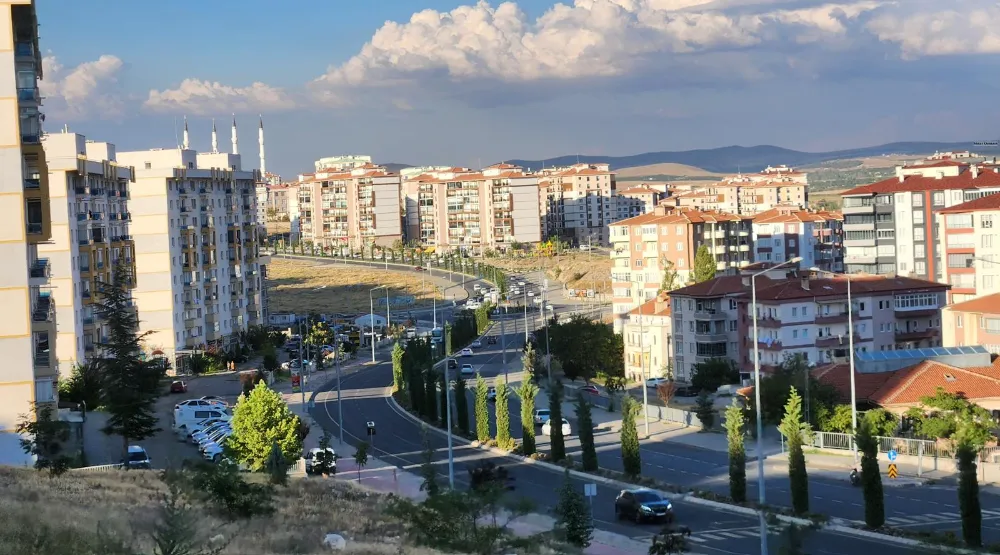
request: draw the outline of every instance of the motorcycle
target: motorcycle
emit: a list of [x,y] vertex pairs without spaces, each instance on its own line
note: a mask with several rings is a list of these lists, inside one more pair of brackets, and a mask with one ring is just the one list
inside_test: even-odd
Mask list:
[[852,469],[850,476],[850,481],[852,486],[856,486],[860,485],[861,481],[860,475],[856,469]]

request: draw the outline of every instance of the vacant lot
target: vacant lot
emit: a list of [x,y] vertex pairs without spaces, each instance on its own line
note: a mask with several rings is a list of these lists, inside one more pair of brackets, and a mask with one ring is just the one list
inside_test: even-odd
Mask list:
[[595,250],[590,252],[572,251],[551,257],[502,258],[487,259],[487,263],[501,267],[515,273],[520,273],[543,270],[549,278],[556,279],[568,287],[576,289],[591,289],[596,286],[598,291],[609,292],[610,288],[611,259],[607,252]]
[[[271,312],[284,312],[305,313],[310,312],[351,314],[370,311],[369,290],[377,286],[389,286],[389,296],[413,295],[418,305],[431,302],[431,281],[429,277],[425,280],[421,274],[407,272],[389,271],[351,265],[349,266],[275,258],[267,269],[269,292],[269,308]],[[385,297],[385,291],[380,289],[374,292],[376,297]]]
[[[51,479],[44,474],[28,469],[0,468],[0,489],[5,493],[0,500],[0,555],[104,555],[121,552],[99,540],[111,537],[130,546],[128,553],[154,553],[150,535],[160,520],[161,495],[167,490],[155,471],[120,471],[88,474],[74,473]],[[288,487],[278,489],[275,515],[229,523],[213,508],[194,498],[190,502],[196,536],[203,541],[220,534],[231,542],[221,550],[220,554],[314,554],[331,552],[321,544],[326,534],[336,533],[348,538],[347,553],[433,555],[438,551],[401,546],[396,539],[403,533],[403,524],[386,514],[386,498],[346,482],[317,479],[292,479]]]

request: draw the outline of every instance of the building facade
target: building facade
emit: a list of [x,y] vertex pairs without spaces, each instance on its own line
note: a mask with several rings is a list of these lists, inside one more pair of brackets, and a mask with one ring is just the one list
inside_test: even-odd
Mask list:
[[187,149],[156,149],[147,151],[118,152],[118,162],[135,168],[135,183],[130,193],[131,231],[135,247],[136,285],[132,295],[141,314],[140,331],[151,333],[146,342],[154,354],[162,353],[179,370],[186,366],[188,353],[211,346],[228,347],[240,332],[255,324],[263,324],[262,268],[267,260],[259,257],[255,185],[260,179],[258,171],[241,171],[240,155],[224,153],[200,153]]
[[134,243],[130,231],[131,216],[128,201],[134,177],[131,168],[117,164],[115,145],[105,142],[89,141],[82,134],[63,132],[44,136],[43,144],[48,162],[52,215],[52,240],[38,248],[51,267],[54,299],[59,326],[56,355],[61,376],[68,378],[74,365],[84,362],[98,352],[108,336],[108,329],[95,310],[96,296],[101,283],[112,283],[116,266],[123,265],[133,277],[135,273]]
[[799,268],[806,269],[817,267],[826,271],[843,272],[843,237],[841,216],[837,213],[808,211],[796,206],[786,206],[782,205],[756,215],[752,219],[754,262],[779,263],[800,256]]
[[1000,193],[995,193],[941,210],[936,217],[935,227],[939,230],[937,249],[942,255],[943,281],[952,285],[949,302],[960,303],[981,296],[1000,292]]
[[655,298],[628,312],[622,331],[626,378],[630,381],[636,382],[655,377],[667,377],[672,370],[671,362],[672,352],[671,319],[670,300],[666,293],[662,293]]
[[666,197],[665,191],[642,185],[623,190],[617,191],[613,199],[613,203],[615,210],[615,215],[612,221],[615,222],[652,212],[662,199]]
[[0,251],[5,267],[0,276],[0,303],[6,315],[0,328],[0,349],[4,362],[0,375],[0,432],[12,432],[16,426],[20,415],[31,414],[34,402],[55,405],[58,399],[58,369],[55,356],[57,335],[55,308],[51,295],[50,263],[39,256],[38,247],[51,239],[51,218],[47,163],[41,141],[42,137],[38,81],[43,76],[38,37],[38,25],[34,2],[29,0],[9,0],[0,3],[0,10],[8,36],[0,48],[3,71],[7,76],[0,102],[7,105],[0,126],[4,180],[0,180],[0,210],[8,216],[0,227]]
[[608,245],[608,226],[615,221],[617,214],[615,205],[616,183],[615,175],[606,163],[593,164],[577,164],[567,167],[544,169],[537,172],[539,191],[539,204],[546,236],[558,236],[576,245],[589,244]]
[[310,242],[319,247],[337,252],[359,251],[372,245],[388,246],[403,238],[400,176],[377,166],[365,164],[346,171],[336,170],[324,170],[299,176],[297,191],[299,229],[301,240]]
[[945,307],[942,311],[944,346],[949,347],[957,347],[981,345],[994,354],[1000,355],[1000,293],[993,293]]
[[[947,160],[897,168],[895,177],[846,191],[843,195],[845,266],[847,272],[909,276],[938,281],[945,279],[945,261],[939,248],[944,230],[936,225],[938,213],[948,208],[1000,191],[1000,167]],[[954,240],[966,240],[957,234]]]

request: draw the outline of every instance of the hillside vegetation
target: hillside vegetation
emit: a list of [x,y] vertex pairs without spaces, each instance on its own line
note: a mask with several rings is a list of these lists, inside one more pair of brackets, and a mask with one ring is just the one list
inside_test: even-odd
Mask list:
[[652,176],[659,175],[666,175],[684,177],[706,177],[721,176],[722,174],[713,173],[700,168],[688,165],[675,163],[663,163],[617,169],[616,172],[618,178],[631,178]]

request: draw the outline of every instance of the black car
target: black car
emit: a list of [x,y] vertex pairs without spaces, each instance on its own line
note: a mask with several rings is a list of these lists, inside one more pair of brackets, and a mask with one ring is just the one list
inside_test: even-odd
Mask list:
[[700,392],[696,388],[683,386],[675,388],[674,395],[677,397],[697,397]]
[[495,345],[497,342],[497,340],[496,336],[489,336],[487,339],[487,344],[491,345]]
[[652,490],[641,488],[640,489],[624,490],[620,492],[615,501],[615,514],[618,519],[628,518],[638,523],[657,520],[661,521],[672,522],[674,517],[671,502]]
[[456,360],[454,359],[448,359],[447,362],[447,367],[449,370],[456,369],[458,368],[458,364]]

